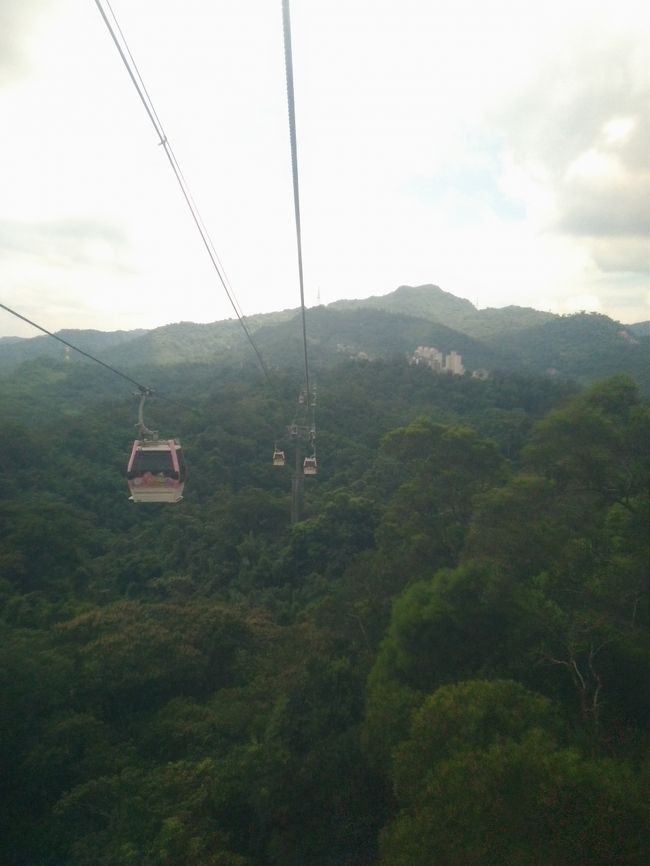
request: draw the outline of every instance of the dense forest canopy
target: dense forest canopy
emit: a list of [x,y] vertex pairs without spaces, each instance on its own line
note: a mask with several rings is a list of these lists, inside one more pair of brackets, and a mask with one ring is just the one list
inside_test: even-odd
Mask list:
[[468,866],[640,866],[646,862],[647,598],[648,459],[650,411],[634,379],[617,375],[583,388],[563,378],[502,371],[485,380],[433,374],[400,358],[324,363],[318,374],[319,477],[306,480],[306,519],[289,525],[289,471],[271,466],[272,448],[290,422],[300,385],[297,372],[276,369],[268,386],[250,364],[190,363],[144,368],[139,376],[184,405],[153,401],[150,421],[165,435],[181,437],[189,466],[185,500],[175,507],[129,504],[125,473],[137,407],[127,388],[96,365],[30,359],[1,379],[0,538],[2,820],[0,861],[8,866]]

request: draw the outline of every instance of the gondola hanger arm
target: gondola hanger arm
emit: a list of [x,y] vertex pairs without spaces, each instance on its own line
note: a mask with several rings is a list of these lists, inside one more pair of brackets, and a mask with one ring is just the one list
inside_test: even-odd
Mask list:
[[153,390],[148,388],[140,387],[139,391],[135,392],[135,396],[140,398],[138,414],[138,422],[136,426],[142,439],[146,439],[148,437],[154,440],[158,440],[158,432],[152,430],[147,427],[144,421],[144,406],[147,399],[149,397],[153,394]]

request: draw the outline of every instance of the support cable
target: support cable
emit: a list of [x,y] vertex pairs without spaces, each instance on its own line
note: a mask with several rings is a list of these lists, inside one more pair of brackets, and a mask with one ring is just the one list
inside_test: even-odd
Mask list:
[[[159,143],[163,148],[212,264],[240,324],[256,356],[266,379],[270,381],[269,371],[251,334],[243,314],[223,269],[215,248],[196,205],[172,148],[149,95],[112,8],[107,0],[107,5],[115,25],[113,26],[99,0],[94,0],[141,101],[159,138]],[[117,36],[116,29],[121,39]]]
[[294,204],[299,278],[305,377],[306,393],[306,408],[308,418],[312,398],[310,388],[309,366],[307,344],[306,315],[304,289],[302,248],[297,148],[292,50],[289,0],[282,0],[285,64],[292,164]]
[[[220,269],[220,274],[226,282],[228,287],[226,291],[230,293],[229,298],[240,320],[245,318],[225,270],[199,211],[180,166],[170,145],[168,145],[167,153],[168,157],[174,160],[175,168],[182,181],[183,187],[201,224],[201,228],[210,245],[211,251]],[[109,0],[105,0],[106,5],[110,12],[125,51],[128,56],[131,67],[147,100],[148,105],[155,120],[156,130],[159,134],[163,134],[159,143],[162,146],[166,140],[160,119],[139,70],[114,11]]]
[[175,405],[193,412],[197,412],[198,410],[156,392],[148,386],[144,385],[128,375],[78,347],[54,333],[0,302],[0,308],[1,308],[40,331],[107,369],[116,375],[136,386],[141,394],[150,395],[155,393],[158,398]]

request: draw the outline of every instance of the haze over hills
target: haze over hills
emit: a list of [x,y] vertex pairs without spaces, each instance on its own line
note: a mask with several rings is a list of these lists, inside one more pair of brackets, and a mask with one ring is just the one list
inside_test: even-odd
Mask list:
[[[473,304],[432,285],[402,286],[388,295],[356,300],[345,300],[310,309],[307,315],[309,347],[314,363],[328,366],[347,356],[370,359],[404,357],[421,345],[432,346],[445,353],[460,352],[466,369],[513,369],[536,374],[548,374],[586,381],[620,372],[634,376],[647,392],[650,388],[647,323],[626,326],[600,314],[586,313],[564,316],[516,306],[478,310]],[[230,319],[208,324],[176,323],[150,330],[108,332],[64,330],[58,335],[109,363],[125,366],[206,362],[245,363],[252,361],[252,350],[237,320]],[[302,342],[298,309],[247,317],[247,325],[266,361],[273,366],[289,367],[301,364]],[[48,336],[0,339],[0,369],[8,370],[23,361],[40,356],[62,357],[63,347]]]

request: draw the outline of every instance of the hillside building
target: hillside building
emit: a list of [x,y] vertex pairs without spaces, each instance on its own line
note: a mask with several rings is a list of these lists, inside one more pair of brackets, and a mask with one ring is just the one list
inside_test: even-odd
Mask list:
[[417,365],[428,366],[432,371],[440,373],[450,373],[456,375],[463,375],[465,371],[462,361],[462,357],[457,351],[452,351],[446,356],[440,351],[433,347],[419,346],[409,360],[411,364]]
[[465,371],[462,361],[461,355],[457,351],[452,351],[446,356],[445,363],[445,371],[457,375],[463,375]]

